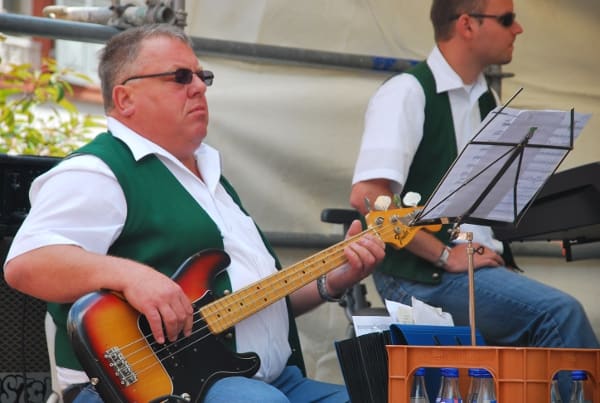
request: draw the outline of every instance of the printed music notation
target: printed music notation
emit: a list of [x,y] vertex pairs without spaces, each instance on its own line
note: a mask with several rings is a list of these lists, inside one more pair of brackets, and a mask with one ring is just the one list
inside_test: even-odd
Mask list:
[[446,174],[413,224],[421,224],[435,222],[450,222],[458,217],[464,222],[480,223],[485,222],[514,222],[526,206],[530,202],[573,147],[574,142],[592,115],[570,111],[548,110],[537,111],[498,107],[494,110],[482,121],[479,131],[465,147]]

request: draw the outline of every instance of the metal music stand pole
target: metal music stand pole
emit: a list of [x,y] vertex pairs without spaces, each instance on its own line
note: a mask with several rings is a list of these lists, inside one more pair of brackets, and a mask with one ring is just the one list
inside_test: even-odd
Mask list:
[[[423,207],[409,225],[449,224],[454,223],[451,239],[457,239],[460,223],[490,226],[501,225],[517,225],[545,183],[572,149],[575,138],[589,119],[589,115],[579,114],[575,117],[575,112],[546,110],[538,111],[507,109],[505,105],[491,112],[490,118],[486,118],[478,132],[457,157]],[[467,241],[469,297],[469,315],[472,343],[476,345],[474,273],[474,251],[472,243],[473,233],[461,233],[460,238]],[[475,194],[474,200],[469,199]]]
[[471,340],[471,345],[474,346],[476,345],[476,335],[475,331],[476,327],[475,320],[475,304],[474,281],[474,251],[472,243],[473,237],[473,232],[468,232],[466,233],[468,244],[467,248],[468,264],[468,275],[469,297],[469,317]]

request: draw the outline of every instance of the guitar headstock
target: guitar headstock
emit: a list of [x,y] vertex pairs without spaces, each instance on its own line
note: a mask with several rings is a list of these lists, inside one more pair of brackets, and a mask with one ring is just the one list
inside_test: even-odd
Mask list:
[[410,226],[409,224],[420,210],[422,207],[407,207],[405,208],[399,208],[380,211],[374,210],[369,212],[365,217],[368,228],[372,229],[378,233],[382,240],[398,249],[403,248],[410,243],[416,234],[421,229],[425,229],[432,232],[436,232],[443,228],[441,224],[421,226]]

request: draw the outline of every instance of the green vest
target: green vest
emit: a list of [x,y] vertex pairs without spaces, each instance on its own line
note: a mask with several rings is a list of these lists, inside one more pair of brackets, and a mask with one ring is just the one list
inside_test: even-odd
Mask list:
[[[127,215],[121,235],[110,247],[108,254],[124,257],[150,265],[170,277],[188,257],[202,250],[224,248],[221,232],[210,217],[155,155],[147,155],[139,161],[135,160],[128,147],[109,133],[104,133],[79,150],[76,154],[92,154],[102,159],[111,169],[123,190],[127,205]],[[66,320],[71,304],[48,304],[48,308],[57,324],[56,347],[56,361],[59,366],[76,369],[82,369],[70,344],[66,330]],[[289,362],[304,369],[297,331],[288,300],[288,311],[290,315],[290,342],[293,352]],[[231,289],[228,276],[224,270],[215,280],[215,296],[221,296],[224,290]],[[221,177],[221,183],[232,198],[245,213],[238,195],[225,178]],[[278,259],[263,234],[259,231],[265,244],[275,260],[277,267],[281,268]],[[235,339],[231,338],[230,348],[235,349]]]
[[[420,193],[422,200],[427,200],[433,192],[445,173],[454,161],[458,154],[454,127],[449,99],[447,92],[437,94],[434,76],[426,62],[421,62],[404,73],[415,76],[423,88],[425,95],[425,117],[423,131],[423,136],[412,162],[406,183],[403,187],[403,194],[409,191]],[[443,270],[437,267],[432,263],[404,249],[396,249],[388,245],[386,249],[386,257],[378,269],[387,274],[419,282],[435,284],[441,281],[440,277]],[[496,105],[495,99],[489,89],[479,99],[480,114],[482,120]],[[448,244],[449,236],[448,229],[451,225],[447,225],[434,235],[444,243]]]

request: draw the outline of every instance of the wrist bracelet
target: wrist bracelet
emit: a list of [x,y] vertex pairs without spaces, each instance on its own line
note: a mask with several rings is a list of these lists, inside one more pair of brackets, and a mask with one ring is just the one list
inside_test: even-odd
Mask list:
[[434,264],[437,267],[443,268],[447,263],[450,253],[451,249],[447,246],[445,246],[438,259]]
[[326,281],[327,279],[325,274],[324,274],[317,279],[317,287],[320,297],[324,300],[330,302],[338,302],[341,300],[341,296],[336,298],[330,295],[327,290]]

